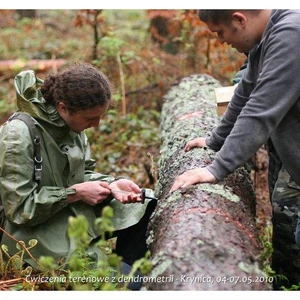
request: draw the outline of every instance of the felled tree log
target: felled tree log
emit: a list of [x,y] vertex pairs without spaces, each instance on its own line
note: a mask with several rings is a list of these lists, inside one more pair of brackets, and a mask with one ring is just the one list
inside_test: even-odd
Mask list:
[[0,76],[10,71],[12,71],[15,73],[22,70],[26,68],[29,68],[39,72],[46,72],[51,69],[56,70],[67,63],[67,61],[63,59],[48,59],[44,60],[32,59],[27,61],[23,60],[7,60],[1,61],[0,59]]
[[198,184],[169,194],[170,189],[176,177],[185,171],[193,168],[210,164],[215,154],[212,150],[199,148],[185,153],[183,148],[187,141],[197,137],[204,136],[214,128],[219,121],[216,111],[214,93],[214,89],[220,86],[219,82],[207,75],[193,75],[183,79],[178,85],[173,87],[164,98],[161,126],[162,138],[161,155],[159,165],[159,181],[156,192],[159,201],[149,226],[148,242],[152,256],[154,267],[145,285],[147,290],[269,290],[271,278],[267,278],[261,269],[259,257],[261,249],[255,223],[255,195],[251,181],[249,168],[242,167],[224,181],[217,184]]

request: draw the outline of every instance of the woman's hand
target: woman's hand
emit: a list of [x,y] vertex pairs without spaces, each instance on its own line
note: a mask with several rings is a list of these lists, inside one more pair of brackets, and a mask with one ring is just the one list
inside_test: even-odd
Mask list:
[[216,178],[205,168],[197,168],[195,169],[189,170],[177,177],[173,185],[170,190],[170,192],[173,192],[177,190],[177,189],[184,188],[197,183],[212,183],[216,182]]
[[110,185],[111,192],[114,198],[124,204],[131,203],[140,202],[142,201],[141,196],[141,190],[138,185],[136,185],[133,181],[126,179],[119,179],[119,180],[112,182]]
[[111,189],[108,183],[107,182],[97,181],[88,181],[90,182],[85,182],[74,185],[68,188],[72,189],[76,189],[76,193],[72,195],[68,195],[68,202],[70,203],[82,200],[84,202],[88,204],[93,206],[99,203],[100,203],[108,197],[111,193]]

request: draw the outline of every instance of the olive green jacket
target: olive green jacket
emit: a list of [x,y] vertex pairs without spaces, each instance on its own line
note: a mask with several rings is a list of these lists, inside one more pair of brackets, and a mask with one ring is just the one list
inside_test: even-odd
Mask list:
[[[88,140],[84,132],[77,134],[68,127],[52,105],[45,102],[40,91],[41,80],[36,77],[33,71],[23,71],[15,77],[15,85],[18,109],[33,116],[41,135],[42,175],[41,181],[37,183],[34,179],[33,144],[28,127],[23,121],[16,119],[7,122],[0,128],[0,194],[7,220],[5,230],[17,240],[22,240],[27,244],[30,239],[37,239],[38,243],[31,251],[36,260],[41,256],[51,256],[58,260],[65,260],[74,250],[74,243],[67,237],[68,220],[70,216],[84,215],[89,223],[88,233],[91,244],[91,257],[100,257],[102,252],[93,246],[93,240],[100,236],[94,225],[95,219],[100,214],[101,206],[92,207],[80,201],[72,204],[67,204],[68,187],[81,182],[96,180],[111,182],[115,177],[94,172],[95,162],[91,157]],[[114,199],[109,203],[114,209],[114,224],[116,230],[126,228],[137,223],[145,212],[146,206],[138,203],[124,205]],[[16,251],[16,242],[4,234],[1,243],[7,245],[11,254]],[[28,263],[35,264],[32,260],[28,258]]]

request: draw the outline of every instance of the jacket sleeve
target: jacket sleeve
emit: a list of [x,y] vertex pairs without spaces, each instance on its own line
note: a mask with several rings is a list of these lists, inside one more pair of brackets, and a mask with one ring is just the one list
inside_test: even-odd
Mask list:
[[6,216],[9,222],[19,225],[34,226],[43,222],[63,208],[67,206],[67,195],[68,191],[63,187],[45,186],[38,190],[38,185],[34,179],[33,145],[29,130],[22,120],[14,120],[5,124],[0,131],[0,195]]
[[[300,25],[296,24],[281,25],[283,26],[274,26],[270,35],[265,43],[265,47],[261,52],[263,62],[261,67],[258,71],[256,84],[249,98],[244,105],[243,101],[243,97],[236,98],[235,96],[229,110],[225,115],[226,124],[232,122],[231,129],[229,125],[222,125],[217,130],[217,138],[226,139],[220,151],[217,153],[214,162],[206,168],[219,180],[223,179],[243,164],[266,142],[273,132],[286,116],[290,112],[299,110],[299,102],[300,91],[299,84],[296,79],[300,66],[300,51],[298,45],[300,38]],[[242,105],[237,103],[240,98]]]

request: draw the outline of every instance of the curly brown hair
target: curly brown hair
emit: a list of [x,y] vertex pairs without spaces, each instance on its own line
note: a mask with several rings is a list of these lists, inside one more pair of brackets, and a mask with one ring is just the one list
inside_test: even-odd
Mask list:
[[112,87],[107,77],[92,65],[87,63],[75,63],[75,64],[54,75],[49,75],[45,80],[41,88],[42,95],[46,101],[55,105],[60,102],[63,102],[67,107],[70,113],[74,113],[78,111],[89,109],[99,105],[104,105],[111,100],[112,92]]

